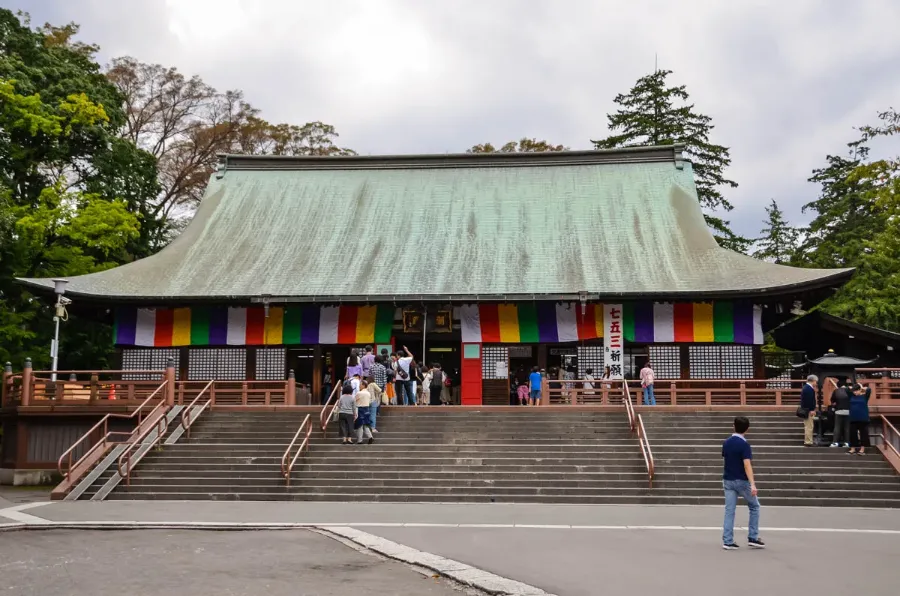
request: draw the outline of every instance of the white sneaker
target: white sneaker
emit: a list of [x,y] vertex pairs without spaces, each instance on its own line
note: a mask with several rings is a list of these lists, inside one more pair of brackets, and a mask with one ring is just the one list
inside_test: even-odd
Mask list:
[[848,448],[850,447],[849,443],[844,443],[843,446],[844,448]]
[[830,447],[835,448],[835,447],[839,447],[839,444],[837,443],[832,443],[830,446]]

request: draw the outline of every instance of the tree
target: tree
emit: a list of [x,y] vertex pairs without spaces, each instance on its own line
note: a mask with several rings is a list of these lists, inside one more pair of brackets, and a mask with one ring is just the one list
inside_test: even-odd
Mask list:
[[749,240],[736,235],[729,229],[729,223],[712,214],[718,210],[730,211],[733,207],[719,189],[724,186],[734,188],[739,184],[725,177],[724,171],[731,163],[729,148],[710,142],[710,135],[714,128],[711,117],[696,112],[685,86],[668,86],[667,78],[673,71],[659,70],[640,78],[627,94],[618,94],[613,101],[620,107],[616,112],[607,115],[609,130],[621,132],[593,142],[596,149],[603,149],[630,146],[684,144],[686,156],[691,160],[699,201],[704,209],[707,223],[713,230],[720,245],[741,252],[746,252],[750,244]]
[[[822,306],[828,312],[864,324],[900,332],[900,158],[866,161],[868,152],[864,152],[843,180],[829,180],[828,195],[819,200],[830,207],[828,213],[836,216],[834,224],[820,227],[828,231],[818,246],[824,260],[830,258],[844,259],[844,264],[858,267],[854,277]],[[851,145],[856,149],[874,138],[900,135],[900,113],[891,109],[879,114],[880,125],[861,127],[861,139]],[[859,251],[855,256],[837,246],[838,239],[845,240]],[[850,209],[841,219],[835,211],[840,205]],[[848,230],[843,229],[842,222],[855,233],[853,237],[848,236]],[[837,189],[843,190],[843,194],[837,194]]]
[[788,264],[793,260],[799,240],[799,231],[788,223],[783,212],[778,206],[776,201],[772,199],[770,205],[766,209],[767,218],[765,222],[765,226],[761,231],[762,236],[756,239],[756,249],[752,255],[756,258],[773,262],[777,264]]
[[490,143],[476,145],[469,149],[466,153],[492,153],[496,152],[505,153],[530,152],[556,152],[569,150],[564,145],[553,145],[544,140],[523,138],[518,141],[512,141],[505,144],[498,150]]
[[[197,76],[187,78],[174,68],[140,62],[131,56],[113,59],[106,75],[124,97],[126,121],[121,130],[122,137],[147,151],[158,160],[159,176],[162,189],[153,207],[152,215],[163,220],[185,219],[200,200],[211,175],[215,169],[218,154],[225,153],[292,155],[346,155],[354,152],[334,144],[338,135],[332,126],[319,122],[312,122],[304,125],[272,124],[260,118],[258,111],[246,102],[241,91],[219,92]],[[168,238],[158,238],[159,243],[164,244]]]
[[[150,254],[140,243],[141,230],[148,222],[142,214],[143,207],[158,191],[154,158],[114,135],[125,122],[121,96],[100,71],[93,59],[95,47],[73,41],[77,25],[58,28],[47,25],[36,31],[29,29],[27,16],[0,9],[0,155],[0,359],[21,363],[25,356],[33,356],[36,366],[46,366],[52,321],[49,306],[16,283],[14,277],[78,275],[107,268]],[[87,368],[103,363],[111,348],[111,326],[75,317],[67,323],[62,352],[65,364]],[[84,344],[85,338],[107,338],[103,341]],[[121,163],[140,167],[121,169]]]

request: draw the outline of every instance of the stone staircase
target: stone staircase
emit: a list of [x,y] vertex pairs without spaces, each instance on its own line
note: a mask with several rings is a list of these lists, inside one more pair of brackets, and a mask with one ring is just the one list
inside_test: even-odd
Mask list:
[[[362,501],[409,502],[500,502],[694,504],[722,504],[720,443],[729,435],[733,413],[668,413],[645,409],[641,411],[656,460],[656,479],[651,490],[636,438],[630,437],[624,411],[568,412],[523,408],[510,412],[430,408],[391,408],[379,414],[375,445],[341,445],[333,423],[326,441],[315,427],[310,452],[297,461],[289,489],[280,475],[280,458],[305,415],[289,413],[207,412],[194,424],[191,437],[147,455],[132,476],[131,487],[118,486],[107,499]],[[846,455],[843,449],[802,448],[802,425],[787,413],[754,413],[748,437],[754,449],[754,464],[764,505],[803,505],[900,507],[900,479],[876,450],[864,457]]]
[[[802,422],[790,413],[745,413],[752,421],[747,437],[753,448],[754,469],[763,505],[808,506],[883,507],[900,508],[900,478],[874,446],[864,457],[848,455],[844,448],[804,447]],[[663,502],[693,504],[722,504],[722,468],[721,443],[729,434],[735,413],[682,413],[656,412],[645,408],[640,410],[654,454],[657,472],[652,494]]]

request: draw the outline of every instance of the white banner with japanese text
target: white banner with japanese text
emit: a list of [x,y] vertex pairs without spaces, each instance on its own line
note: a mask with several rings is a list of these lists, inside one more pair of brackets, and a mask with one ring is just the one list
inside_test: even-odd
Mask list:
[[610,371],[610,379],[623,379],[624,344],[623,321],[623,308],[621,304],[603,304],[604,337],[604,367]]

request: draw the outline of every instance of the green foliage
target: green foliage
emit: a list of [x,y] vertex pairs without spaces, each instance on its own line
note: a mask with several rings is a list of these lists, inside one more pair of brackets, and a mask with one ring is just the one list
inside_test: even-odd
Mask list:
[[498,150],[490,143],[476,145],[469,149],[466,153],[492,153],[496,152],[505,153],[530,152],[556,152],[569,150],[564,145],[554,145],[543,140],[523,138],[518,141],[512,141],[505,144]]
[[[26,356],[31,356],[38,367],[47,366],[52,315],[47,299],[35,296],[14,281],[16,277],[66,277],[102,270],[150,254],[152,247],[148,233],[158,228],[146,206],[159,190],[154,158],[116,135],[125,122],[122,95],[108,82],[93,59],[96,47],[72,41],[79,28],[73,24],[62,27],[45,26],[35,32],[10,11],[0,10],[0,150],[0,361],[10,360],[20,366]],[[92,313],[92,317],[82,319],[76,314],[65,324],[61,354],[63,365],[89,368],[105,361],[110,350],[110,341],[85,343],[85,338],[110,336],[111,326],[97,323],[103,314]]]
[[685,86],[668,86],[667,78],[673,71],[659,70],[639,79],[628,93],[617,95],[613,101],[621,107],[616,112],[607,115],[609,130],[620,132],[604,139],[592,141],[597,149],[647,145],[685,144],[685,154],[692,162],[698,197],[705,212],[707,223],[713,230],[720,245],[739,252],[746,252],[750,244],[749,240],[736,235],[729,229],[729,223],[711,214],[719,209],[730,211],[733,207],[720,191],[721,187],[738,187],[737,183],[725,177],[724,171],[731,163],[729,148],[710,142],[710,134],[714,128],[711,117],[696,112]]
[[776,201],[772,199],[769,207],[766,208],[767,219],[761,232],[761,236],[756,241],[756,248],[753,254],[756,258],[773,262],[777,264],[789,264],[793,259],[797,250],[799,239],[799,231],[788,223]]
[[810,225],[808,237],[797,259],[798,264],[819,267],[856,267],[854,278],[821,306],[826,312],[864,324],[900,332],[900,158],[868,161],[869,151],[865,144],[872,139],[900,134],[900,114],[893,109],[879,114],[880,125],[862,127],[860,140],[850,144],[851,152],[849,158],[827,156],[828,166],[814,171],[812,179],[823,186],[820,198],[805,207],[818,213]]

